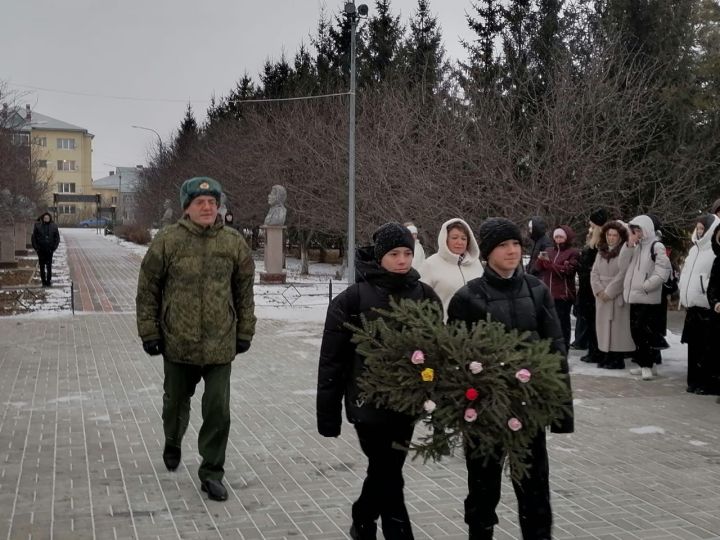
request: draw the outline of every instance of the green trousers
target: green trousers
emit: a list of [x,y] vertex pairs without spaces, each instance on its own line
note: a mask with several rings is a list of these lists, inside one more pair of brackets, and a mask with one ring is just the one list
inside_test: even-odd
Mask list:
[[230,427],[230,410],[229,406],[231,363],[203,366],[170,362],[164,360],[164,389],[162,417],[166,444],[180,447],[190,419],[190,401],[201,378],[204,380],[205,388],[202,399],[202,425],[198,437],[198,450],[202,460],[198,474],[201,481],[209,479],[223,480],[225,456]]

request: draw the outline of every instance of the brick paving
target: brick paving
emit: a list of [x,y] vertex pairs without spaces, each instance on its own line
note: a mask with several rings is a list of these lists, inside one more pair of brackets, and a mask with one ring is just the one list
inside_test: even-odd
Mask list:
[[[359,491],[365,464],[349,424],[339,439],[324,439],[315,433],[314,392],[321,323],[261,319],[251,351],[235,360],[232,381],[232,427],[228,452],[226,481],[231,497],[224,503],[208,501],[198,487],[196,440],[200,423],[197,397],[193,399],[193,416],[183,448],[183,464],[174,474],[165,470],[160,456],[163,442],[161,416],[162,361],[145,356],[136,337],[132,310],[139,258],[103,239],[67,231],[68,258],[79,296],[76,316],[0,318],[0,534],[0,538],[17,539],[43,538],[334,539],[346,538],[351,500]],[[663,377],[649,383],[627,378],[579,375],[574,377],[577,433],[549,437],[556,539],[586,540],[683,539],[720,539],[720,407],[713,398],[685,394],[683,379]],[[456,456],[438,464],[407,463],[407,499],[417,539],[466,539],[462,515],[465,480],[463,460]],[[519,539],[512,488],[505,482],[496,539]]]

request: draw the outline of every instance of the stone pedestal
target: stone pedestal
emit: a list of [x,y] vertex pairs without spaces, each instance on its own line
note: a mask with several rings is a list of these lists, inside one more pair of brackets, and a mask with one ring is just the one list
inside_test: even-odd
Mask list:
[[286,283],[286,274],[283,269],[284,235],[286,227],[277,225],[265,225],[260,227],[264,231],[265,239],[265,246],[264,255],[265,271],[260,273],[260,283]]
[[15,258],[15,246],[14,229],[13,225],[0,225],[0,268],[14,268],[18,266],[18,264]]
[[24,256],[28,254],[26,244],[27,226],[25,222],[16,221],[14,225],[15,247],[15,255],[20,256]]
[[33,249],[32,246],[32,235],[34,227],[34,223],[32,222],[26,225],[26,249],[29,250]]

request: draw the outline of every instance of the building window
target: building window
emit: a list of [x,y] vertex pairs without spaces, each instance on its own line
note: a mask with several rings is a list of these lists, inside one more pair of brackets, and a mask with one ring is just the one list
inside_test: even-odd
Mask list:
[[75,139],[73,138],[58,138],[57,141],[57,148],[60,149],[75,149]]
[[58,193],[75,193],[76,189],[75,188],[76,184],[74,183],[58,183],[57,186]]
[[111,199],[111,204],[115,205],[117,204],[118,198],[117,196],[112,196]]
[[73,205],[58,205],[58,210],[59,214],[75,214],[76,212],[76,207]]
[[38,168],[47,168],[47,160],[37,160],[37,164]]
[[12,144],[20,146],[29,145],[30,138],[29,134],[25,133],[12,133]]
[[57,160],[57,171],[77,171],[76,164],[76,160]]
[[34,137],[33,141],[35,145],[43,147],[47,147],[47,137]]

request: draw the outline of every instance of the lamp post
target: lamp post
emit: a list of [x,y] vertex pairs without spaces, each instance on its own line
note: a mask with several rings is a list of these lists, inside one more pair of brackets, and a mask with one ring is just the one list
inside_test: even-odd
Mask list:
[[356,32],[359,19],[368,15],[368,6],[364,4],[356,6],[354,0],[345,3],[344,12],[350,23],[351,30],[350,49],[350,85],[349,118],[348,167],[348,211],[347,256],[347,281],[352,284],[355,280],[355,173],[355,133],[356,99]]
[[157,136],[159,142],[159,146],[162,151],[163,144],[162,139],[158,132],[155,130],[151,128],[146,127],[137,125],[131,125],[132,128],[144,130],[152,132]]

